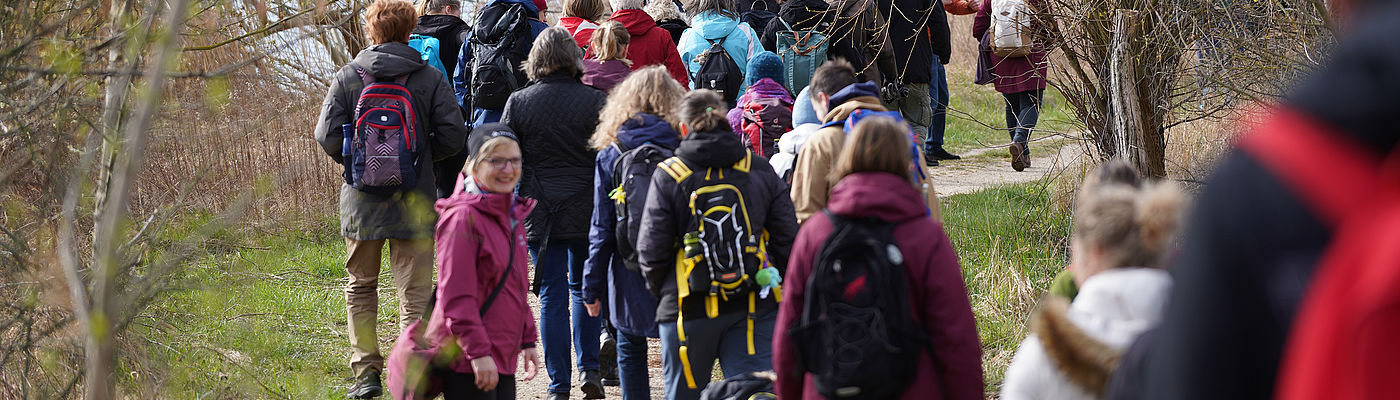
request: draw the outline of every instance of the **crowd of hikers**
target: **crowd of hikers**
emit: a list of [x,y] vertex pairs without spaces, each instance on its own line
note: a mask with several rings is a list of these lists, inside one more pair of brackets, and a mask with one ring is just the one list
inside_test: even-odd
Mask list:
[[[342,167],[341,232],[347,243],[347,307],[353,381],[347,398],[516,399],[516,381],[547,375],[549,398],[569,398],[576,377],[584,398],[604,398],[604,386],[620,386],[623,399],[651,398],[648,338],[658,338],[666,399],[833,398],[984,398],[982,347],[958,257],[947,235],[928,167],[959,158],[943,149],[950,14],[976,14],[973,36],[981,41],[978,83],[992,83],[1005,97],[1009,154],[1016,171],[1030,166],[1029,143],[1046,83],[1047,49],[1030,38],[1052,34],[1053,26],[1030,16],[1049,7],[1043,0],[685,0],[566,0],[556,26],[547,25],[545,0],[491,0],[463,21],[460,0],[373,0],[363,12],[368,45],[332,78],[314,137]],[[1400,136],[1384,124],[1400,107],[1393,99],[1376,100],[1364,111],[1324,100],[1375,96],[1368,82],[1396,82],[1376,69],[1400,70],[1395,54],[1395,24],[1357,24],[1367,40],[1339,48],[1335,62],[1292,96],[1259,131],[1282,131],[1280,141],[1252,134],[1225,159],[1181,235],[1184,195],[1175,185],[1145,179],[1123,160],[1108,160],[1089,172],[1074,201],[1069,267],[1054,279],[999,387],[1001,398],[1261,398],[1275,394],[1276,374],[1290,377],[1278,393],[1293,398],[1329,398],[1339,381],[1358,399],[1396,388],[1370,353],[1397,348],[1375,330],[1396,325],[1384,289],[1359,290],[1336,269],[1383,277],[1399,274],[1356,248],[1334,249],[1330,236],[1381,233],[1389,219],[1368,218],[1366,196],[1396,196],[1384,156]],[[385,359],[376,333],[380,263],[386,243],[399,305],[400,334]],[[1295,317],[1325,325],[1304,331],[1332,342],[1289,338]],[[1303,302],[1310,275],[1328,296]],[[1322,170],[1298,167],[1313,156],[1339,164]],[[1338,316],[1328,310],[1371,307]],[[725,379],[711,383],[716,363]]]

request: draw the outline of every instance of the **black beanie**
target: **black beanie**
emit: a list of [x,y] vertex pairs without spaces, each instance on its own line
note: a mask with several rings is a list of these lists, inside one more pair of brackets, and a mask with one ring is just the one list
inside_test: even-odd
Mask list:
[[468,138],[467,143],[468,158],[472,158],[480,151],[482,146],[491,139],[499,137],[506,137],[519,143],[519,139],[510,129],[507,125],[499,123],[490,123],[474,127]]

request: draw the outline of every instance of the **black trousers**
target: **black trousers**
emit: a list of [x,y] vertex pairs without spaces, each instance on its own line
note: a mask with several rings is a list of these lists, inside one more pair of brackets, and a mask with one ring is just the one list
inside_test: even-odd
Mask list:
[[448,370],[439,372],[443,385],[443,399],[448,400],[512,400],[516,398],[516,384],[514,375],[501,374],[497,385],[492,391],[482,391],[476,386],[474,374],[466,374]]

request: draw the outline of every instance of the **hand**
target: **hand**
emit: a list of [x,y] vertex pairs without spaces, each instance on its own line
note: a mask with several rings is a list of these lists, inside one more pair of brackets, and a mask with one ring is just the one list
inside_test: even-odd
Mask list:
[[601,311],[601,306],[598,300],[595,299],[594,301],[585,305],[587,309],[589,316],[594,317],[598,317]]
[[525,368],[524,373],[520,380],[527,381],[532,380],[537,374],[540,363],[537,348],[534,347],[523,349],[520,355],[521,361]]
[[471,360],[471,364],[475,378],[475,383],[477,387],[483,391],[489,391],[494,390],[498,382],[499,377],[497,367],[492,358],[488,356]]

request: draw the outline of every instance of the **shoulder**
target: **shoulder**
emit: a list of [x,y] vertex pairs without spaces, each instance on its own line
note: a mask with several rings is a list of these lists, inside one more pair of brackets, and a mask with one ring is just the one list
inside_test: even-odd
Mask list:
[[655,177],[659,177],[663,174],[670,178],[670,180],[676,183],[682,182],[690,176],[693,172],[689,166],[678,157],[671,157],[658,164],[657,170],[663,172],[657,172]]

